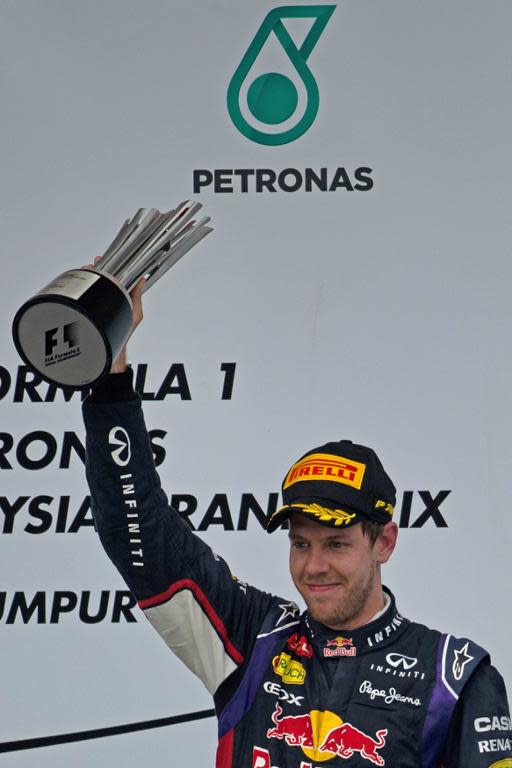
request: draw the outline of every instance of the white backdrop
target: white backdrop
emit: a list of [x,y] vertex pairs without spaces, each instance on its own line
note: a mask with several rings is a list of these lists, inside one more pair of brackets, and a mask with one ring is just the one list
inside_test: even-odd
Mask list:
[[[1,743],[108,727],[211,708],[209,696],[168,652],[135,608],[112,621],[114,602],[125,588],[103,551],[90,524],[82,459],[72,445],[83,438],[78,394],[68,402],[45,385],[23,388],[24,372],[10,338],[10,322],[20,304],[61,271],[87,262],[103,251],[122,221],[142,205],[167,209],[190,195],[203,202],[216,230],[147,295],[145,323],[130,345],[133,365],[147,365],[145,391],[157,393],[173,363],[176,391],[145,403],[146,420],[163,454],[159,469],[168,492],[196,497],[195,527],[220,500],[225,506],[201,535],[229,560],[235,574],[266,589],[295,596],[287,572],[286,534],[266,535],[253,514],[240,526],[242,494],[251,494],[265,510],[290,463],[310,447],[343,437],[374,446],[398,487],[399,546],[384,575],[405,615],[454,634],[467,635],[486,647],[511,688],[509,593],[511,428],[509,149],[511,130],[509,33],[512,8],[506,0],[340,1],[307,61],[320,91],[319,111],[310,128],[295,140],[277,147],[247,139],[231,121],[225,99],[231,77],[273,3],[225,0],[190,5],[158,1],[5,0],[1,5],[2,295],[5,322],[0,361],[0,503]],[[216,723],[210,719],[156,730],[1,754],[8,766],[175,765],[213,765]],[[285,190],[309,169],[346,182],[331,191]],[[256,174],[234,174],[240,170],[291,171],[274,190],[257,191]],[[89,614],[98,613],[102,591],[108,604],[103,620],[86,624],[79,615],[80,601],[90,600]],[[194,194],[193,178],[196,170],[224,173]],[[236,363],[231,399],[222,399],[225,363]],[[413,525],[435,497],[441,502],[420,528]],[[353,191],[358,167],[373,181]],[[274,39],[267,64],[279,67],[279,46]],[[298,19],[293,21],[294,40],[305,34]]]

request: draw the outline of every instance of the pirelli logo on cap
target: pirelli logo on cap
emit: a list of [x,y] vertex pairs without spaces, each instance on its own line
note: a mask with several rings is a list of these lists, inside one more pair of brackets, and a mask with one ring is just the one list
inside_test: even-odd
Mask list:
[[287,488],[297,482],[303,481],[322,480],[340,483],[360,489],[366,468],[365,464],[329,454],[321,453],[317,453],[308,455],[292,466],[285,480],[283,488]]

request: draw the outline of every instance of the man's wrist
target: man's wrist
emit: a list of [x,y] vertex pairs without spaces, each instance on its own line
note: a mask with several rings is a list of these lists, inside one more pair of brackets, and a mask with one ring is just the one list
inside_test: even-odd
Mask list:
[[127,356],[126,351],[124,348],[113,363],[110,372],[111,374],[124,373],[127,369],[128,364],[127,363]]
[[89,397],[89,401],[106,403],[133,400],[138,397],[133,387],[133,369],[127,365],[123,371],[115,371],[112,369],[111,373],[104,377],[92,388]]

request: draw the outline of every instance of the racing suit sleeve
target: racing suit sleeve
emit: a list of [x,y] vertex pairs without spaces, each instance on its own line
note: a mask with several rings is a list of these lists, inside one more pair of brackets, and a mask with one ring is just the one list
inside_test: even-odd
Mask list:
[[499,673],[486,658],[477,668],[465,686],[457,703],[448,732],[443,762],[444,768],[490,768],[496,764],[496,768],[507,768],[512,765],[512,761],[499,762],[506,758],[512,758],[512,740],[511,723],[504,681]]
[[[127,387],[125,374],[116,374],[118,385],[111,383],[116,380],[112,375],[99,397],[97,392],[84,401],[83,411],[86,428],[86,470],[95,525],[103,546],[137,600],[139,606],[173,652],[198,676],[213,695],[233,672],[241,667],[253,644],[259,628],[273,600],[272,596],[233,578],[226,563],[211,550],[168,503],[155,468],[150,441],[144,422],[140,398]],[[105,402],[105,393],[112,401]]]

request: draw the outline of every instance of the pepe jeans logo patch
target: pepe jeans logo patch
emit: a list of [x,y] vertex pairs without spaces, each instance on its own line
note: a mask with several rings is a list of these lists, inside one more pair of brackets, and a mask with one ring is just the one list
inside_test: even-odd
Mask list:
[[390,705],[396,702],[399,703],[408,704],[417,707],[421,706],[421,701],[419,698],[415,697],[406,696],[397,691],[395,687],[383,688],[379,688],[372,685],[371,681],[366,680],[360,685],[359,692],[362,694],[366,694],[372,701],[381,700],[385,703]]

